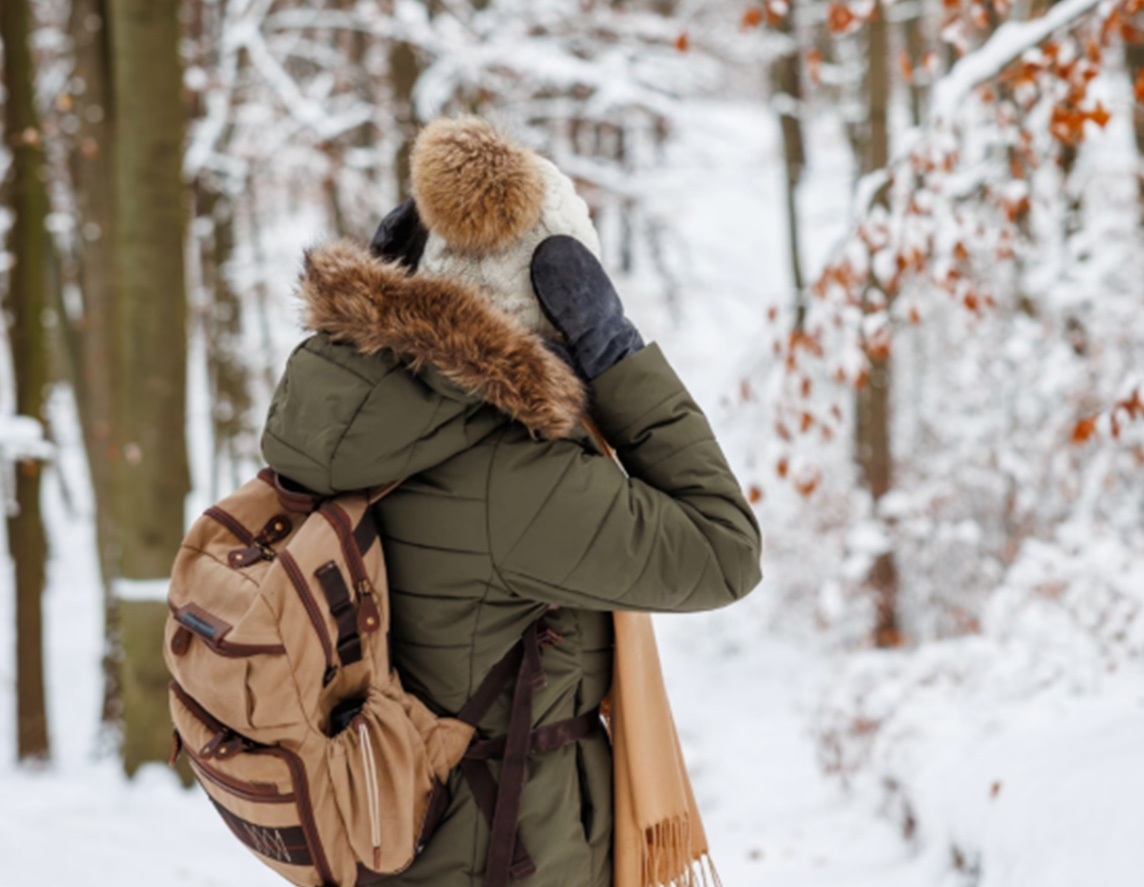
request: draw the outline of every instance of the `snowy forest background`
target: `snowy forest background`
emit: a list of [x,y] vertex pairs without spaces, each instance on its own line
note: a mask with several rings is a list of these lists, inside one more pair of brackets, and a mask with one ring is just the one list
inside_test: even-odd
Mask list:
[[409,143],[419,124],[445,113],[479,112],[546,154],[576,179],[598,222],[607,265],[645,338],[659,341],[710,415],[766,530],[763,585],[741,608],[657,623],[677,717],[724,882],[733,885],[968,887],[1137,887],[1144,871],[1144,29],[1144,0],[393,0],[0,0],[4,93],[0,275],[6,322],[0,365],[0,447],[9,559],[0,573],[0,836],[7,873],[52,884],[277,884],[165,765],[170,739],[159,638],[164,577],[188,521],[255,471],[263,412],[284,359],[301,336],[291,294],[303,247],[338,234],[367,240],[381,215],[406,195]]

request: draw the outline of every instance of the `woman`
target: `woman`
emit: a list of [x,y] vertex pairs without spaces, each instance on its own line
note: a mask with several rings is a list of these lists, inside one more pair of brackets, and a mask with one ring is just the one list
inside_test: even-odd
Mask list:
[[[293,353],[271,407],[263,441],[264,456],[277,472],[322,494],[404,481],[376,506],[390,580],[393,658],[406,686],[440,714],[457,714],[492,668],[539,618],[557,643],[543,651],[544,679],[532,698],[533,729],[593,715],[611,686],[613,609],[678,612],[718,608],[744,597],[759,581],[761,534],[704,416],[655,344],[645,346],[596,257],[599,247],[583,202],[551,163],[501,137],[481,120],[466,118],[434,122],[419,138],[413,152],[414,198],[386,217],[369,251],[343,242],[309,252],[300,283],[307,327],[316,333]],[[605,887],[611,883],[611,758],[607,738],[598,731],[531,756],[521,799],[513,875],[531,887]],[[456,771],[448,788],[449,804],[428,846],[407,871],[386,879],[387,885],[461,887],[483,883],[489,840],[488,814],[470,781]],[[482,737],[503,737],[509,726],[513,689],[510,685],[480,723]],[[605,456],[583,424],[589,415],[630,475]]]

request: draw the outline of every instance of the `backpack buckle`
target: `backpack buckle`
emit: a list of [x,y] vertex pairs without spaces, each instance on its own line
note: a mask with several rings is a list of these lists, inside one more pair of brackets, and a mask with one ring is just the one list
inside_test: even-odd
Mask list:
[[367,634],[378,630],[381,625],[381,616],[371,586],[364,589],[359,587],[360,600],[357,617],[358,633]]
[[226,760],[233,757],[242,751],[245,746],[245,740],[229,729],[224,729],[215,733],[200,752],[200,756],[204,759]]

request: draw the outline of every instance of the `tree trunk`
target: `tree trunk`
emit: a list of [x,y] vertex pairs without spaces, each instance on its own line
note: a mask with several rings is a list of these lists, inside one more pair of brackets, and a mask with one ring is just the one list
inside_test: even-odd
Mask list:
[[800,256],[799,228],[797,206],[797,191],[805,161],[805,148],[801,123],[802,91],[801,53],[798,46],[795,19],[795,5],[792,1],[788,11],[779,24],[778,30],[793,41],[788,52],[775,61],[771,73],[778,105],[784,153],[786,211],[787,209],[789,254],[795,298],[795,328],[801,330],[805,316],[804,281]]
[[190,486],[185,437],[186,305],[183,250],[185,217],[181,173],[184,119],[179,52],[179,3],[175,0],[109,0],[115,113],[116,279],[118,283],[114,327],[115,382],[113,394],[115,457],[113,478],[121,540],[118,579],[157,581],[150,594],[119,601],[124,647],[124,765],[129,774],[145,761],[166,759],[169,724],[162,671],[161,640],[165,604],[157,592],[166,581],[184,531],[184,501]]
[[[326,148],[330,169],[325,186],[330,209],[333,230],[340,236],[353,234],[362,226],[363,204],[367,209],[364,221],[365,226],[372,225],[378,206],[378,185],[381,160],[374,150],[379,134],[376,124],[371,121],[359,125],[351,132],[345,133]],[[364,29],[343,29],[334,35],[335,45],[346,60],[339,73],[352,84],[353,90],[362,102],[371,107],[379,105],[369,54],[371,38]],[[378,160],[353,172],[354,177],[346,182],[341,181],[347,148],[374,155]],[[338,0],[337,7],[348,15],[353,15],[358,0]],[[355,180],[356,176],[364,177],[364,183]]]
[[84,88],[76,97],[76,117],[81,125],[71,163],[80,234],[77,256],[84,311],[71,340],[76,343],[71,356],[72,382],[79,411],[94,497],[97,546],[104,590],[105,629],[103,723],[110,727],[118,724],[122,712],[117,679],[120,648],[113,585],[117,547],[111,483],[113,460],[112,429],[112,359],[110,323],[114,315],[114,263],[115,259],[113,110],[107,0],[73,0],[70,29],[75,53],[75,74],[84,82]]
[[[1133,106],[1133,128],[1135,143],[1137,150],[1137,181],[1138,197],[1141,209],[1139,220],[1140,225],[1144,227],[1144,105],[1136,101]],[[1135,86],[1144,71],[1144,44],[1140,43],[1126,42],[1125,46],[1126,64],[1131,82]]]
[[[892,485],[892,459],[890,433],[891,364],[889,356],[871,356],[867,383],[859,389],[856,398],[856,455],[866,483],[876,505]],[[868,114],[863,170],[867,173],[886,167],[889,159],[888,109],[890,92],[888,26],[883,5],[879,1],[869,28],[868,66]],[[875,604],[874,642],[879,646],[894,646],[902,641],[897,611],[898,578],[893,551],[878,556],[867,579]]]
[[[244,313],[242,300],[230,285],[228,268],[235,246],[235,207],[230,198],[219,194],[200,181],[196,189],[196,217],[210,221],[199,241],[204,332],[210,393],[213,452],[212,476],[210,496],[213,500],[239,485],[247,454],[243,450],[243,442],[255,431],[250,423],[251,400],[248,368],[243,358],[242,338]],[[230,472],[224,483],[220,475],[225,467]]]
[[912,75],[909,85],[909,102],[912,122],[914,126],[921,126],[926,111],[926,88],[920,80],[928,75],[922,69],[925,53],[925,35],[922,15],[924,10],[921,2],[915,2],[912,13],[904,22],[905,42]]
[[396,188],[399,201],[406,199],[410,192],[410,155],[418,124],[412,98],[413,90],[421,72],[421,64],[413,48],[408,43],[395,43],[389,53],[391,87],[393,92],[394,115],[401,130],[402,140],[394,160],[394,171]]
[[[271,309],[269,288],[264,274],[259,274],[254,284],[255,304],[261,349],[260,380],[263,396],[267,401],[275,390],[277,383],[277,370],[278,362],[271,329]],[[245,235],[250,247],[254,263],[257,268],[266,269],[268,265],[261,224],[260,206],[258,198],[258,179],[252,175],[247,182],[244,205],[247,223]]]
[[888,115],[890,95],[889,36],[884,4],[878,0],[869,28],[868,39],[868,72],[867,76],[868,110],[864,164],[864,172],[870,172],[887,167],[889,156]]
[[[48,262],[51,247],[45,225],[48,210],[43,145],[34,104],[34,64],[30,45],[31,11],[27,0],[4,0],[0,8],[0,36],[4,50],[4,79],[6,90],[4,132],[12,152],[11,202],[14,215],[10,244],[15,263],[10,272],[6,308],[10,316],[9,337],[15,378],[16,412],[40,420],[49,373],[47,334],[43,321],[48,302]],[[41,464],[29,459],[16,465],[16,514],[8,519],[9,547],[15,564],[17,675],[17,754],[20,759],[47,758],[50,750],[44,687],[42,606],[47,546],[40,505]]]

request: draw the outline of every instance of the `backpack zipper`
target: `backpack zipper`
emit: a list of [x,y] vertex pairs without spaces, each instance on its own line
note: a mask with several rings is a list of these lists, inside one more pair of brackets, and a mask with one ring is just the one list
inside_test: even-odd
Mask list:
[[[274,786],[268,784],[264,787],[247,781],[234,779],[212,767],[187,747],[186,752],[194,770],[205,779],[230,794],[247,801],[257,803],[290,803],[296,800],[294,793],[282,793]],[[253,749],[250,753],[257,753]]]
[[302,573],[292,555],[287,550],[280,553],[279,559],[296,590],[321,643],[326,661],[326,667],[323,677],[323,688],[329,685],[336,675],[337,667],[334,661],[334,651],[325,621]]
[[258,560],[273,561],[277,556],[272,544],[286,538],[293,528],[289,518],[283,514],[273,516],[258,534],[253,534],[235,517],[215,504],[203,513],[229,530],[246,548],[230,552],[229,562],[231,566],[240,569]]
[[169,681],[169,687],[184,706],[202,723],[215,733],[224,732],[230,730],[215,718],[192,697],[187,692],[176,680]]
[[226,528],[244,544],[249,547],[254,547],[254,535],[241,523],[235,517],[216,505],[206,509],[204,515],[209,517]]

